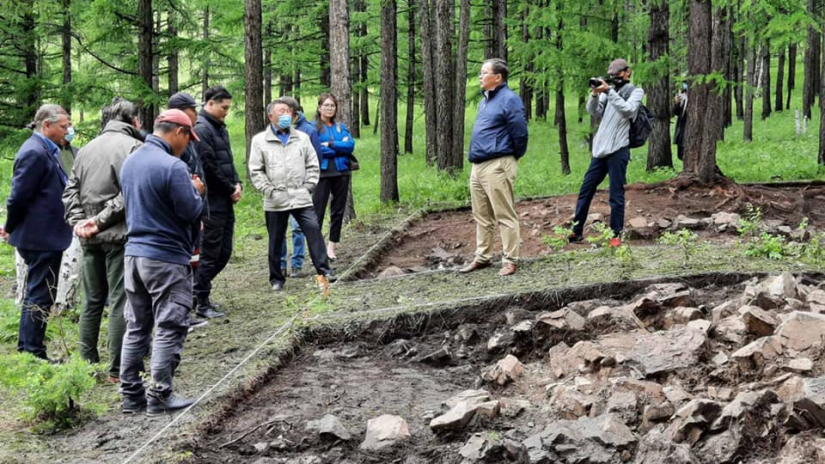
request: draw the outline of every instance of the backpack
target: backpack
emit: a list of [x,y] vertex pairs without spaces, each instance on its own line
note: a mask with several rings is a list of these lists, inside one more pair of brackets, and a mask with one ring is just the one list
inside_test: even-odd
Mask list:
[[[629,139],[629,149],[638,148],[644,146],[652,131],[652,126],[653,114],[647,109],[645,105],[640,104],[635,118],[630,122]],[[627,101],[636,87],[631,84],[626,84],[619,95]],[[625,88],[630,90],[625,92]]]

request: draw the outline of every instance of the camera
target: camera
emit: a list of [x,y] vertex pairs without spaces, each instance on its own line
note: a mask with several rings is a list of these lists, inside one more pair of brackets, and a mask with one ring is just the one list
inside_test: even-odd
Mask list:
[[614,79],[613,79],[609,77],[606,78],[602,77],[593,77],[589,79],[589,86],[592,88],[596,88],[601,86],[603,81],[609,85],[614,85]]

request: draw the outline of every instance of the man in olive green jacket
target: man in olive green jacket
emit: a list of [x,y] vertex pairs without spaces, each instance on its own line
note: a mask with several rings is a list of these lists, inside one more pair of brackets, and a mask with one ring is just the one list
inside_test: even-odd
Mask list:
[[328,292],[330,270],[324,241],[313,205],[311,192],[317,184],[320,172],[318,158],[308,135],[292,128],[294,112],[289,103],[280,99],[269,104],[267,110],[270,123],[266,130],[256,135],[252,140],[248,165],[252,183],[264,195],[264,208],[269,238],[268,254],[270,273],[270,283],[275,291],[282,291],[286,280],[280,268],[280,258],[290,213],[306,235],[312,261],[317,273],[316,279],[324,292]]
[[108,381],[115,383],[119,381],[121,348],[125,325],[123,311],[126,301],[124,286],[124,247],[127,237],[124,204],[119,180],[120,170],[127,157],[142,145],[136,105],[124,100],[112,107],[112,118],[106,125],[102,133],[80,151],[75,161],[69,181],[63,195],[66,220],[80,239],[83,250],[83,301],[79,323],[81,356],[90,362],[96,363],[100,361],[97,345],[104,306],[108,296],[109,306],[108,343],[110,365]]

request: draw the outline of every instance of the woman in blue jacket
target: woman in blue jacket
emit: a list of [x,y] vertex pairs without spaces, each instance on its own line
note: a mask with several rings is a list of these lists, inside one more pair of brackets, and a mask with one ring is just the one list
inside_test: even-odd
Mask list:
[[317,133],[321,144],[319,156],[319,162],[321,171],[319,181],[313,195],[314,206],[321,228],[323,221],[330,195],[332,199],[330,210],[330,229],[327,253],[330,261],[337,259],[335,247],[340,240],[342,226],[351,176],[351,158],[355,145],[352,136],[344,124],[336,120],[338,102],[335,96],[328,93],[320,94],[315,121]]

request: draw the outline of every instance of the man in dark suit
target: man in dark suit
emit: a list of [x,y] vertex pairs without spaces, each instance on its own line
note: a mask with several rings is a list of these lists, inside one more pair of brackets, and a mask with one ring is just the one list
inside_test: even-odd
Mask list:
[[39,108],[30,127],[34,129],[33,135],[22,145],[15,157],[11,190],[7,199],[7,220],[0,232],[25,260],[28,275],[19,328],[18,352],[29,352],[42,359],[48,359],[44,342],[47,320],[55,299],[55,293],[63,251],[71,244],[72,230],[63,219],[64,209],[61,199],[68,177],[60,162],[60,145],[64,140],[71,122],[66,111],[57,104],[45,104]]

